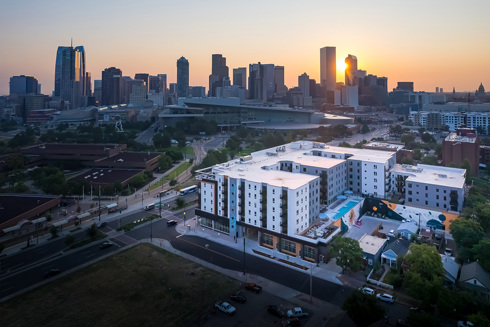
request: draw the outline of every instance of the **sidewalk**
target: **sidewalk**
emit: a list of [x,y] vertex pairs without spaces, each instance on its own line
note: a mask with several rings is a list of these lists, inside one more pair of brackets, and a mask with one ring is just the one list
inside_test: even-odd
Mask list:
[[[289,256],[276,250],[272,250],[261,246],[256,241],[245,238],[239,238],[235,240],[226,234],[221,233],[199,225],[197,217],[186,220],[186,226],[182,223],[178,224],[176,229],[179,233],[191,236],[197,236],[241,251],[245,248],[246,253],[251,254],[287,267],[328,281],[340,285],[344,284],[339,280],[341,269],[335,263],[335,259],[330,260],[327,264],[315,264],[297,257]],[[359,282],[362,286],[366,282]],[[300,269],[298,266],[305,267]]]

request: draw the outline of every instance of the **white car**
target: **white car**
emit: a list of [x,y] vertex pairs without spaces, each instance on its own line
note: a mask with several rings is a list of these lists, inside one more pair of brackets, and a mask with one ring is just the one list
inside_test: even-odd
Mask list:
[[377,294],[376,296],[379,300],[390,303],[394,303],[394,300],[392,295],[384,293],[385,294]]
[[287,314],[288,318],[295,317],[297,318],[306,317],[309,315],[308,312],[303,311],[301,307],[296,307],[292,309],[287,311]]
[[465,321],[458,321],[457,326],[460,327],[470,327],[475,325],[469,321],[463,322]]
[[227,302],[219,301],[215,303],[215,308],[227,314],[228,315],[233,315],[237,309]]
[[372,289],[368,287],[363,287],[359,289],[362,293],[369,295],[375,295],[375,291]]

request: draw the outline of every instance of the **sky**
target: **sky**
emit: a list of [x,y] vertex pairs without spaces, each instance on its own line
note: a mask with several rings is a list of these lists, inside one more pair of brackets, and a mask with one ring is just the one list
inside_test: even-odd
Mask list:
[[[167,74],[168,83],[176,82],[176,60],[184,55],[190,62],[190,86],[208,86],[208,77],[211,72],[211,55],[217,53],[226,57],[231,76],[232,69],[259,62],[285,66],[285,82],[288,87],[298,86],[298,76],[305,72],[319,83],[320,67],[320,47],[333,46],[337,47],[337,61],[341,62],[349,53],[358,57],[358,68],[375,75],[388,77],[388,89],[393,89],[398,81],[413,81],[416,91],[434,91],[437,86],[449,92],[455,87],[457,92],[476,90],[481,82],[490,92],[490,18],[490,0],[414,0],[410,1],[386,0],[367,1],[363,0],[338,1],[324,0],[291,1],[287,0],[177,0],[86,0],[82,1],[62,0],[0,0],[0,95],[7,95],[9,91],[9,77],[19,75],[34,75],[42,85],[42,93],[50,95],[54,88],[55,57],[58,46],[69,46],[72,37],[74,46],[84,45],[86,55],[86,70],[92,74],[92,80],[101,79],[101,70],[114,66],[121,69],[124,76],[134,77],[134,73]],[[337,81],[344,81],[343,71],[337,70]]]

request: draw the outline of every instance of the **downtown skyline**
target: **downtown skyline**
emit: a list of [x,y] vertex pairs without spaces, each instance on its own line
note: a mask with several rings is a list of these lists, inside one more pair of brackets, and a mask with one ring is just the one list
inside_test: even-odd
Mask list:
[[[489,3],[474,0],[464,4],[454,1],[428,3],[416,0],[407,8],[383,0],[374,4],[352,1],[347,4],[332,4],[320,1],[311,1],[308,6],[289,1],[264,3],[249,1],[245,4],[233,4],[219,1],[174,3],[157,1],[146,1],[137,4],[126,1],[87,1],[82,8],[77,8],[74,1],[59,2],[10,1],[0,4],[0,25],[2,29],[0,55],[0,95],[7,95],[10,76],[25,75],[35,76],[42,85],[42,93],[49,94],[53,91],[56,50],[58,46],[69,46],[72,36],[74,45],[84,46],[86,53],[86,71],[92,73],[92,80],[100,80],[103,69],[114,67],[120,68],[125,76],[133,76],[137,73],[167,74],[169,84],[177,81],[176,60],[182,56],[189,60],[189,83],[193,86],[208,86],[212,54],[223,54],[229,68],[247,67],[251,63],[273,64],[285,67],[285,84],[289,87],[297,86],[297,77],[304,73],[320,82],[320,48],[330,45],[337,48],[337,62],[341,62],[350,54],[358,57],[358,68],[375,75],[388,77],[388,91],[392,90],[398,81],[414,81],[415,90],[434,92],[436,86],[450,93],[455,86],[457,92],[474,91],[480,83],[490,86],[490,59],[484,55],[490,53],[490,45],[485,41],[490,25],[483,15],[490,7]],[[82,19],[74,25],[71,14],[74,9]],[[344,72],[338,69],[336,82],[344,82]],[[257,16],[251,8],[261,13]]]

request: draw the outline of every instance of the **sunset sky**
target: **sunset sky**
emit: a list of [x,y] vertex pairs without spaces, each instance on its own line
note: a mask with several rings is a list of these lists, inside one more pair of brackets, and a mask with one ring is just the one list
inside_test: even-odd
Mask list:
[[[208,87],[208,77],[211,72],[211,54],[220,53],[226,57],[229,70],[258,62],[285,66],[285,80],[288,87],[296,86],[300,75],[305,72],[319,82],[320,47],[336,45],[338,62],[350,54],[357,55],[359,67],[371,74],[388,77],[390,91],[398,81],[414,81],[416,90],[434,91],[436,86],[443,87],[445,91],[474,91],[481,81],[490,92],[490,0],[428,0],[398,1],[394,0],[356,1],[309,0],[305,1],[271,0],[220,1],[216,0],[130,0],[0,0],[0,95],[9,94],[9,77],[16,75],[33,75],[40,81],[43,94],[51,94],[54,87],[55,56],[58,45],[69,45],[72,37],[74,46],[84,45],[86,53],[87,71],[92,73],[92,80],[101,78],[101,70],[113,66],[120,68],[125,76],[134,77],[134,73],[167,74],[169,82],[176,82],[176,60],[184,55],[190,62],[190,84]],[[337,81],[344,81],[343,72],[338,72]]]

